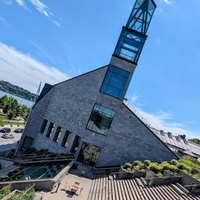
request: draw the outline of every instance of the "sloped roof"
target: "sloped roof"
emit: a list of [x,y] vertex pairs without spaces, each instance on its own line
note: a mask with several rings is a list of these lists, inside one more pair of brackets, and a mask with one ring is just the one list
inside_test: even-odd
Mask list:
[[182,150],[182,152],[184,151],[191,152],[191,155],[194,154],[194,156],[200,157],[200,145],[196,144],[193,143],[187,140],[184,135],[176,135],[176,136],[169,132],[164,132],[163,130],[159,130],[154,128],[147,122],[143,116],[142,117],[138,111],[131,105],[125,101],[123,103],[142,121],[143,121],[144,124],[158,137],[167,145],[172,149],[175,150]]

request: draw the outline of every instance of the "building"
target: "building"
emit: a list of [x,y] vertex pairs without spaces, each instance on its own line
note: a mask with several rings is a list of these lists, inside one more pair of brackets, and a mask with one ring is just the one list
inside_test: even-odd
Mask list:
[[137,159],[142,160],[149,159],[153,161],[169,160],[177,157],[158,136],[157,137],[123,102],[124,98],[144,45],[147,36],[146,34],[156,6],[153,0],[136,0],[136,1],[126,25],[122,29],[119,39],[109,64],[95,70],[52,86],[47,84],[44,87],[37,101],[33,107],[23,134],[20,141],[17,151],[24,151],[33,147],[37,149],[47,149],[52,152],[58,153],[73,152],[76,160],[87,165],[96,167],[121,165],[125,162],[131,162]]

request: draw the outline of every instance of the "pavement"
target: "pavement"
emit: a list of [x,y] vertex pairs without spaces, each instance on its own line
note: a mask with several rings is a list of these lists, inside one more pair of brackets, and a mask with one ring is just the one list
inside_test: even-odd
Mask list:
[[5,125],[4,127],[0,127],[1,130],[1,128],[5,128],[6,127],[11,128],[11,132],[9,133],[13,134],[14,138],[12,138],[6,139],[2,138],[3,133],[0,132],[0,152],[2,151],[6,151],[12,149],[12,148],[16,148],[17,144],[18,141],[20,140],[22,133],[15,133],[14,131],[15,129],[20,127],[21,128],[25,127],[23,126],[19,126],[19,127],[16,125],[12,125],[12,127],[9,125]]
[[[66,200],[70,199],[77,200],[87,200],[92,182],[91,170],[93,170],[89,167],[81,164],[80,163],[77,169],[71,169],[61,181],[60,184],[56,185],[52,190],[53,191],[43,191],[37,192],[37,194],[38,200],[41,196],[42,198],[42,200]],[[79,182],[80,187],[75,194],[71,192],[71,185],[76,182]],[[86,171],[86,173],[83,177],[83,175],[81,175],[82,170]]]

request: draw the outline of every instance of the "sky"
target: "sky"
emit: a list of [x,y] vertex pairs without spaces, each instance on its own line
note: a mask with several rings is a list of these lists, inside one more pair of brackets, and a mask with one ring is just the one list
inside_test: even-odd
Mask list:
[[[136,0],[103,0],[99,1],[87,0],[78,1],[56,0],[0,0],[0,79],[21,87],[35,93],[37,92],[40,82],[45,83],[54,84],[109,64],[113,52],[123,25],[125,25],[134,4]],[[200,138],[200,94],[198,89],[200,88],[200,51],[199,53],[200,41],[199,35],[200,29],[199,21],[200,17],[200,1],[198,0],[155,0],[157,7],[147,33],[148,37],[145,44],[136,69],[133,76],[126,95],[129,104],[133,106],[153,127],[157,129],[171,132],[175,135],[182,134],[186,134],[188,138]]]

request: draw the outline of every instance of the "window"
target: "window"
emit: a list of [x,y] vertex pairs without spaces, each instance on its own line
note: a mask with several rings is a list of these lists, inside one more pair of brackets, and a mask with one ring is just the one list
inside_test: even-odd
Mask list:
[[56,131],[53,141],[55,141],[57,143],[59,140],[62,130],[62,129],[59,125],[56,130]]
[[71,150],[71,152],[75,154],[78,149],[81,139],[81,137],[77,135],[76,136],[73,142],[73,144]]
[[29,150],[32,146],[34,139],[34,138],[27,136],[25,136],[21,150],[24,151],[25,151]]
[[107,135],[109,129],[115,113],[116,112],[112,110],[100,105],[96,104],[95,105],[91,114],[88,124],[87,123],[87,128],[94,131],[102,134]]
[[54,127],[54,123],[50,122],[46,135],[46,136],[50,138],[52,134]]
[[137,64],[138,61],[143,47],[147,36],[136,31],[127,29],[124,26],[120,36],[115,49],[114,51],[114,55],[117,56],[121,57],[127,60]]
[[48,121],[45,119],[44,118],[40,131],[42,133],[44,133],[46,126]]
[[66,147],[68,146],[71,135],[71,132],[67,130],[66,130],[63,140],[61,146]]
[[124,70],[110,65],[108,68],[107,72],[104,79],[103,83],[100,90],[103,93],[105,93],[112,96],[117,98],[121,98],[122,96],[127,82],[130,72],[128,72]]

